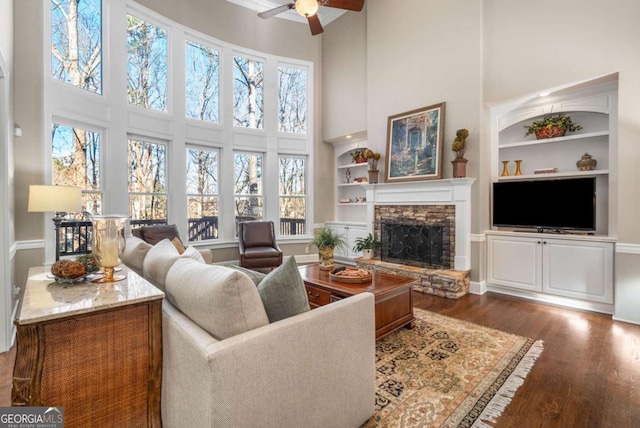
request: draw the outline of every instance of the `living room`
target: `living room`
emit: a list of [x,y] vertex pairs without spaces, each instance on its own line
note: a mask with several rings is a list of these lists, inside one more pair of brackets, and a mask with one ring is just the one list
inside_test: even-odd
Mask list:
[[[309,111],[313,130],[303,154],[314,163],[309,168],[308,230],[336,219],[334,147],[347,141],[347,134],[366,142],[366,146],[385,155],[388,118],[398,113],[446,102],[442,178],[451,179],[454,153],[448,148],[458,128],[470,129],[467,175],[471,179],[468,260],[472,287],[481,291],[487,287],[487,230],[491,230],[491,184],[496,174],[492,136],[493,112],[503,106],[513,106],[544,91],[573,89],[602,78],[616,85],[617,109],[615,220],[615,245],[612,311],[607,321],[624,329],[640,322],[639,248],[640,230],[636,227],[637,193],[640,180],[635,168],[639,150],[634,139],[640,127],[640,110],[638,106],[640,65],[634,44],[640,37],[637,21],[640,6],[633,0],[617,0],[608,6],[596,1],[534,2],[499,0],[438,2],[412,0],[388,2],[368,0],[362,12],[348,12],[326,25],[322,36],[310,36],[307,24],[278,18],[261,20],[255,11],[225,0],[180,2],[143,0],[137,2],[121,1],[105,2],[120,11],[137,10],[255,54],[289,58],[312,66],[313,88]],[[3,129],[2,192],[2,269],[4,276],[0,314],[2,352],[13,344],[14,331],[11,321],[17,304],[13,286],[22,287],[29,268],[52,260],[53,230],[50,217],[26,211],[29,184],[48,184],[47,131],[55,118],[86,123],[81,114],[88,104],[66,105],[66,98],[57,98],[45,81],[49,76],[46,13],[40,0],[15,1],[3,0],[0,4],[0,37]],[[128,212],[126,168],[113,166],[106,178],[118,190],[109,195],[110,186],[104,185],[106,212]],[[108,131],[111,139],[125,141],[130,133],[140,135],[141,127],[135,122],[149,117],[126,117],[128,107],[124,102],[122,110],[110,109],[109,121],[126,124]],[[212,247],[215,261],[238,260],[237,243],[233,240],[198,247]],[[286,255],[306,256],[307,238],[280,240]],[[478,324],[487,307],[487,295],[471,296]],[[117,70],[104,69],[104,77],[126,85],[123,64]],[[186,215],[174,211],[172,220],[186,230]],[[104,43],[124,44],[124,26],[120,35],[111,35]],[[110,125],[100,120],[101,111],[92,111],[96,126],[106,129]],[[124,152],[106,158],[111,166]],[[445,312],[452,303],[444,300],[439,309]],[[487,319],[496,328],[509,323]],[[277,210],[266,214],[276,220]],[[423,305],[437,307],[430,299]],[[82,94],[72,99],[84,101]],[[637,380],[637,372],[629,377]]]

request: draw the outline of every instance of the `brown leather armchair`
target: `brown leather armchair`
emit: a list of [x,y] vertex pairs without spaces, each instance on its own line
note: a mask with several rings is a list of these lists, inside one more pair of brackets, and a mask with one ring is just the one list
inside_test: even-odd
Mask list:
[[283,256],[282,252],[277,245],[273,221],[250,221],[248,222],[240,222],[238,234],[240,259],[240,266],[247,268],[274,268],[281,265]]

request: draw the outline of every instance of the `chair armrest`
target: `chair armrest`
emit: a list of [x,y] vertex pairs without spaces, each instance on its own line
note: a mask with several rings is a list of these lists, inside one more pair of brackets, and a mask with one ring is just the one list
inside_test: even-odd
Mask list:
[[213,261],[213,255],[211,250],[209,249],[201,249],[199,250],[198,250],[202,256],[206,264],[211,264]]
[[202,330],[188,333],[179,326],[185,321],[173,316],[163,322],[165,330],[163,384],[163,421],[166,426],[249,427],[356,427],[365,422],[374,412],[375,396],[375,336],[374,297],[370,292],[357,295],[281,321],[220,341],[206,337]]

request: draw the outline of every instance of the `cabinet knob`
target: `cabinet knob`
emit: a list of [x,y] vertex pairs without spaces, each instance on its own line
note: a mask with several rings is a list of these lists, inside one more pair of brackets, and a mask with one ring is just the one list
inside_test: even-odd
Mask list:
[[536,242],[539,244],[542,242],[540,241]]
[[546,245],[548,243],[546,241],[542,241],[544,242],[542,243]]

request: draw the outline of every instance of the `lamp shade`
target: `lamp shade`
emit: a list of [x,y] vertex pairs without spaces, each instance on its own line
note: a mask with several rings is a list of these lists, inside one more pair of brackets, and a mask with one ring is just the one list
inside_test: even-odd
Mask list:
[[313,16],[318,10],[319,6],[317,0],[297,0],[295,3],[296,10],[301,16],[306,17]]
[[28,212],[78,212],[82,210],[82,205],[81,201],[82,191],[81,187],[50,185],[30,185],[29,190]]

